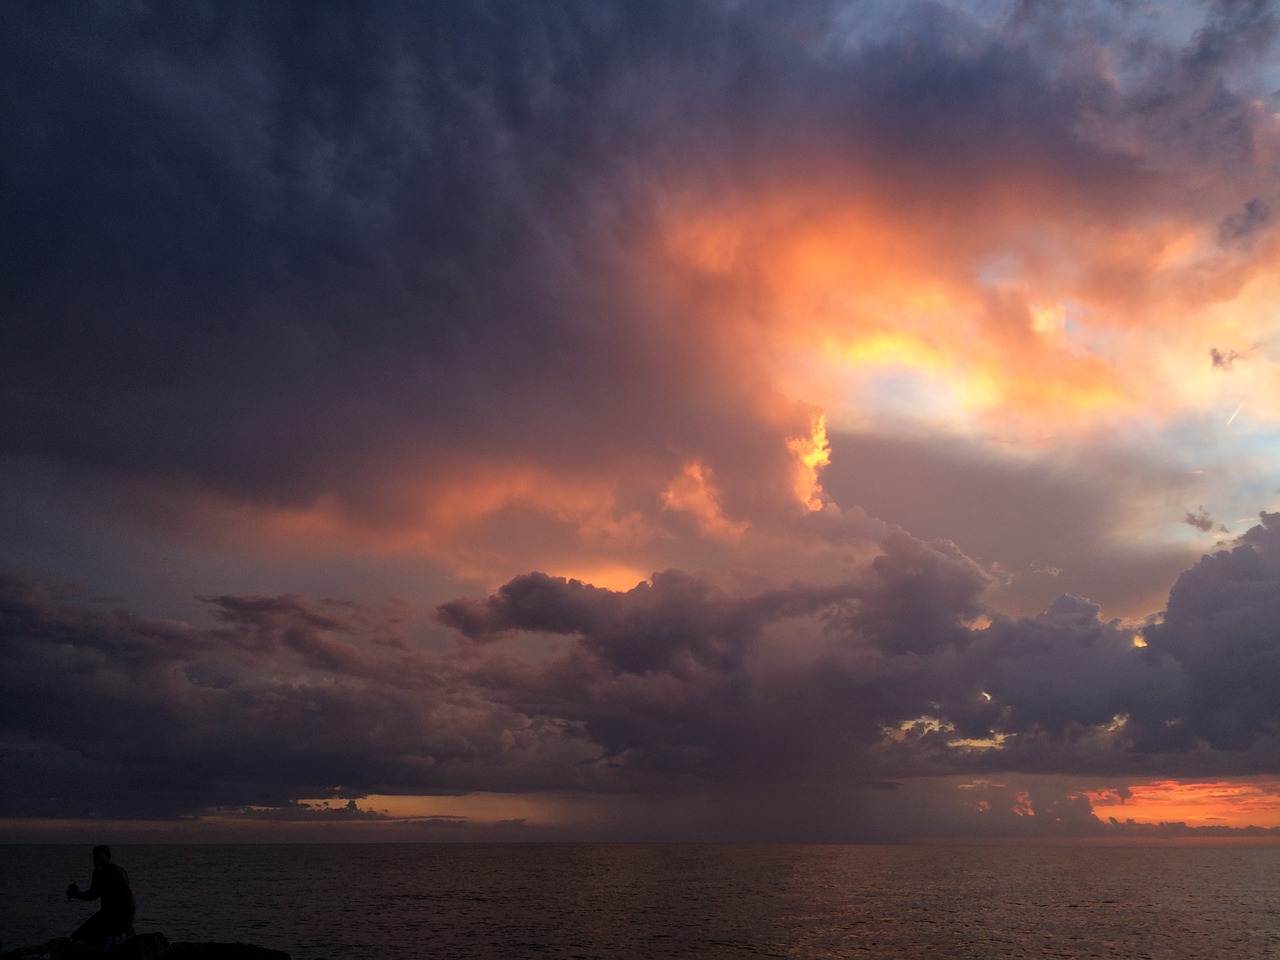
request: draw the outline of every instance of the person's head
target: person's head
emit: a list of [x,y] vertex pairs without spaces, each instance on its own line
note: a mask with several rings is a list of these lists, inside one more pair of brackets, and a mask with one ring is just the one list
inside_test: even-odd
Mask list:
[[105,845],[99,845],[93,848],[92,855],[95,867],[102,866],[110,862],[111,854],[109,847]]

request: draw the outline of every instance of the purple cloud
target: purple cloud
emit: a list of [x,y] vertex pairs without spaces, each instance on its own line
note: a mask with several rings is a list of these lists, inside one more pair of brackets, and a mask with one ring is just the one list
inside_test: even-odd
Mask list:
[[[1042,615],[967,627],[982,581],[955,548],[894,535],[860,580],[732,596],[687,573],[667,572],[625,594],[535,574],[515,579],[487,599],[444,603],[439,615],[464,641],[454,651],[431,651],[396,637],[394,625],[355,605],[282,598],[216,598],[222,624],[203,629],[94,608],[32,580],[5,580],[0,726],[6,760],[0,807],[9,816],[45,813],[174,816],[213,807],[281,803],[341,786],[352,794],[486,789],[675,792],[778,781],[822,783],[835,768],[852,783],[970,771],[1142,775],[1246,775],[1269,769],[1276,756],[1277,598],[1280,593],[1280,516],[1268,514],[1230,550],[1206,557],[1178,581],[1163,620],[1144,628],[1145,648],[1118,622],[1101,623],[1096,605],[1064,597]],[[904,621],[902,604],[923,608]]]

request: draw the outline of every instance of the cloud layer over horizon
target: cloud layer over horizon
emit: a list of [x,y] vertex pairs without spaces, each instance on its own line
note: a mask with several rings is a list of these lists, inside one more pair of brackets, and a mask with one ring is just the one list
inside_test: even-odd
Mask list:
[[[1280,595],[1280,514],[1267,514],[1233,548],[1205,557],[1177,580],[1164,618],[1140,628],[1100,620],[1097,606],[1065,595],[1041,615],[976,623],[985,576],[949,542],[924,543],[897,531],[858,579],[820,589],[804,585],[732,596],[703,577],[668,570],[624,593],[534,572],[515,578],[489,597],[442,603],[435,616],[455,633],[454,647],[430,651],[408,639],[396,612],[290,597],[207,597],[220,624],[210,628],[150,620],[53,593],[47,584],[6,577],[0,619],[6,625],[0,716],[8,733],[0,805],[7,817],[173,819],[227,807],[287,808],[300,797],[491,792],[555,792],[676,798],[710,792],[865,790],[916,777],[1070,774],[1123,791],[1127,782],[1154,778],[1227,779],[1273,774],[1280,755],[1280,651],[1273,639]],[[815,823],[819,835],[874,836],[852,808],[845,823]],[[758,825],[767,837],[781,828],[764,818]]]

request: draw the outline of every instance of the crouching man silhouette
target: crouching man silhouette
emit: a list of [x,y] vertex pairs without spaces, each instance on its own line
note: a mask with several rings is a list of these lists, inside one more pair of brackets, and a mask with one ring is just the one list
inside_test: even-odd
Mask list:
[[112,947],[118,945],[126,938],[132,936],[136,906],[126,871],[119,866],[112,863],[110,850],[105,844],[93,848],[92,855],[94,867],[90,889],[81,892],[75,883],[70,884],[66,891],[67,898],[89,901],[101,898],[101,907],[72,934],[72,939],[89,943],[102,949],[104,954],[109,954]]

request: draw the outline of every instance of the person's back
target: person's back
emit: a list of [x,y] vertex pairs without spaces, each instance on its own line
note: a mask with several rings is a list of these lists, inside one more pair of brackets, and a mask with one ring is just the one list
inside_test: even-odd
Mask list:
[[105,924],[111,934],[123,935],[132,927],[136,906],[126,871],[118,865],[109,862],[93,870],[91,890],[96,891],[101,900],[101,912],[104,917]]

